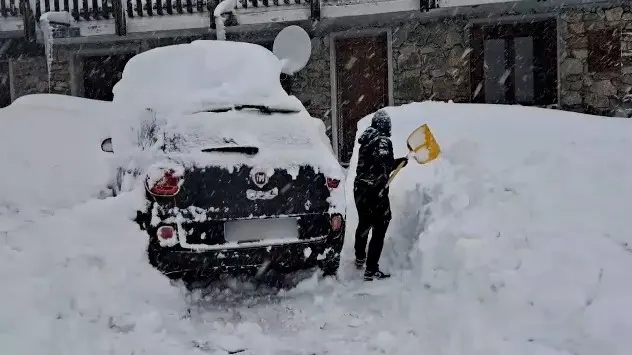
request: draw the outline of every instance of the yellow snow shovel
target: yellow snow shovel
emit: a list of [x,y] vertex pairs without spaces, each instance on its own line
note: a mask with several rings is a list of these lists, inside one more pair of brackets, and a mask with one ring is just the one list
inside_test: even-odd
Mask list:
[[[409,136],[407,140],[407,146],[409,150],[409,157],[412,155],[419,164],[425,164],[436,159],[439,155],[441,151],[439,146],[436,140],[427,124],[424,124],[413,131]],[[388,182],[389,186],[391,182],[397,174],[404,166],[405,162],[402,162],[392,173],[389,178]]]

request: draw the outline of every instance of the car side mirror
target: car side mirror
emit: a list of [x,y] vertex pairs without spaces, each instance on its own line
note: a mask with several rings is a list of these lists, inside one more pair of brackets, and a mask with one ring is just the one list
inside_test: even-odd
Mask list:
[[101,147],[102,151],[109,153],[113,153],[112,140],[111,138],[106,138],[108,139],[103,140],[101,144]]

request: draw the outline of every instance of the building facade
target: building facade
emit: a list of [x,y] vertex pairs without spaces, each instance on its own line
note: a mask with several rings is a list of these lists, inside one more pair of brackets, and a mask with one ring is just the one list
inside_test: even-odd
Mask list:
[[[556,108],[608,116],[624,93],[632,88],[632,6],[628,1],[608,0],[586,4],[579,0],[513,1],[479,4],[477,0],[387,0],[375,1],[353,0],[338,1],[324,0],[242,0],[228,20],[227,39],[257,43],[270,48],[276,34],[286,25],[301,25],[312,37],[312,56],[307,66],[291,78],[285,78],[288,89],[302,101],[313,116],[323,118],[342,163],[350,159],[357,120],[382,107],[424,100],[525,105]],[[211,13],[218,3],[158,0],[81,0],[36,0],[34,10],[27,6],[35,3],[23,0],[0,0],[2,15],[0,22],[0,105],[5,105],[25,94],[48,92],[105,100],[112,100],[112,87],[119,79],[126,62],[137,53],[160,46],[216,38]],[[52,38],[52,55],[46,56],[43,36],[36,21],[45,10],[69,11],[71,21],[57,23]]]

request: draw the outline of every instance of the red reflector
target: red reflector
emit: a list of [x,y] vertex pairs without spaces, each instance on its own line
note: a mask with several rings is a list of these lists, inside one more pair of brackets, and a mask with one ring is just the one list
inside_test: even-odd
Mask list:
[[331,226],[333,231],[336,232],[340,230],[342,226],[342,217],[339,215],[333,215],[331,219]]
[[340,184],[340,180],[338,179],[331,178],[327,178],[327,186],[329,189],[333,189],[338,188],[339,184]]
[[165,240],[173,238],[175,231],[173,227],[169,226],[162,226],[158,228],[157,235],[159,239],[161,239]]
[[178,193],[180,188],[180,179],[178,176],[174,176],[175,170],[170,169],[163,172],[163,177],[158,180],[154,185],[149,188],[150,193],[160,196],[170,196],[174,195]]

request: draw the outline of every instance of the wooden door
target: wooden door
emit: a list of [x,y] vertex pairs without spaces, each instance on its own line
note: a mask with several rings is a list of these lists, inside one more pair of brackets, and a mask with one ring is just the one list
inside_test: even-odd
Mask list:
[[339,151],[339,157],[342,163],[348,163],[352,155],[358,120],[388,105],[388,60],[387,37],[385,33],[383,35],[369,37],[337,39],[335,44],[336,66],[337,104]]

